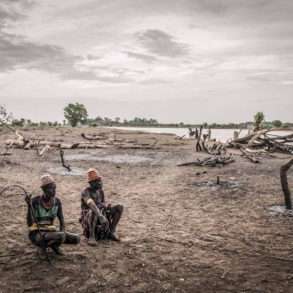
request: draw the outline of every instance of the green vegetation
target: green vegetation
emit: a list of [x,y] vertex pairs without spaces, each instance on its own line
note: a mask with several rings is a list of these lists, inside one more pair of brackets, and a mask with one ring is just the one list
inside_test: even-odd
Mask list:
[[259,112],[254,115],[254,122],[230,123],[223,124],[217,123],[210,123],[204,122],[200,124],[193,124],[180,122],[178,123],[161,123],[156,120],[157,119],[151,118],[136,117],[128,120],[117,117],[113,118],[105,117],[88,118],[87,108],[82,104],[76,103],[74,104],[68,104],[64,109],[64,117],[67,119],[62,121],[62,123],[56,121],[54,122],[49,121],[47,122],[34,122],[28,119],[20,118],[22,119],[14,119],[10,113],[9,115],[4,106],[0,106],[0,124],[7,124],[18,127],[39,127],[43,128],[48,127],[64,127],[69,125],[73,127],[78,126],[79,124],[93,127],[100,126],[142,127],[179,128],[193,128],[203,126],[204,128],[221,129],[244,129],[251,128],[257,129],[281,128],[293,128],[293,123],[283,122],[279,120],[265,121],[264,113]]
[[278,120],[274,120],[273,122],[272,120],[272,125],[277,128],[283,127],[282,126],[282,121]]
[[261,129],[262,128],[262,124],[263,124],[265,120],[265,116],[264,116],[263,112],[257,112],[254,116],[254,130],[257,131]]
[[64,116],[72,127],[74,127],[78,125],[79,123],[84,124],[86,124],[88,115],[86,107],[82,104],[78,103],[73,104],[71,103],[64,108]]

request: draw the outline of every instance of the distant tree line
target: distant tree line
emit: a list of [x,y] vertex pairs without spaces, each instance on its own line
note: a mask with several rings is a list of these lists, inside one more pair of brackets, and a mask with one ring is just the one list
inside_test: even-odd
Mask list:
[[215,129],[219,128],[224,129],[243,129],[252,128],[255,130],[270,128],[293,128],[293,123],[286,122],[286,123],[279,120],[269,121],[265,121],[265,116],[263,112],[259,112],[254,115],[254,119],[255,120],[241,123],[210,123],[204,122],[200,124],[187,124],[182,122],[176,123],[161,123],[153,118],[136,117],[132,119],[122,119],[119,117],[112,118],[99,116],[95,118],[89,118],[87,110],[83,104],[77,103],[74,104],[70,103],[64,109],[64,116],[65,120],[61,123],[57,121],[53,122],[49,121],[45,122],[34,122],[28,119],[20,118],[22,119],[14,119],[11,114],[8,115],[5,108],[0,105],[0,127],[1,125],[1,116],[4,117],[9,116],[8,122],[11,126],[24,127],[53,127],[72,126],[72,127],[84,125],[93,127],[98,126],[115,126],[138,127],[155,127],[192,128],[202,126],[205,128],[211,128]]

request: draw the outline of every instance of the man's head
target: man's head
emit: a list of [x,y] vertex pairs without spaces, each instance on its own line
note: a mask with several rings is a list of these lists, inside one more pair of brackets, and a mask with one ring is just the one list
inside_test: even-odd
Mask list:
[[44,193],[44,200],[47,201],[48,201],[55,196],[56,192],[56,184],[54,178],[49,174],[45,174],[41,176],[41,187]]
[[102,179],[97,170],[93,168],[90,168],[87,172],[87,178],[88,182],[90,185],[92,189],[97,190],[102,188]]

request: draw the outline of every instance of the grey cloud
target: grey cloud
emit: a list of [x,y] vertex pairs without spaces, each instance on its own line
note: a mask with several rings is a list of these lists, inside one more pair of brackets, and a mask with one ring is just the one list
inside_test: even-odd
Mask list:
[[104,82],[120,84],[127,83],[135,81],[134,80],[130,78],[122,76],[118,76],[108,77],[110,76],[97,75],[97,80]]
[[106,66],[100,69],[109,71],[110,73],[114,73],[114,76],[104,76],[103,74],[95,73],[86,68],[82,71],[77,70],[74,65],[83,59],[81,57],[68,54],[63,48],[56,46],[37,44],[27,41],[19,37],[1,33],[0,36],[0,55],[2,56],[0,66],[0,71],[9,71],[21,68],[26,69],[34,69],[51,73],[58,74],[63,80],[78,80],[99,81],[113,83],[122,83],[131,82],[133,79],[126,77],[127,69],[119,70],[112,70]]
[[56,46],[37,44],[31,42],[24,39],[20,37],[5,33],[1,32],[0,35],[0,52],[1,58],[0,69],[3,71],[7,71],[12,70],[18,68],[27,68],[42,69],[48,71],[54,71],[60,69],[64,66],[67,67],[72,65],[78,58],[74,56],[69,55],[61,48]]
[[166,57],[180,57],[188,55],[188,50],[187,45],[179,42],[176,42],[172,36],[160,30],[152,29],[137,33],[137,38],[151,53]]
[[146,85],[163,84],[169,84],[170,82],[170,81],[158,78],[149,78],[151,79],[146,79],[142,81],[139,82],[139,84]]
[[34,5],[34,1],[26,0],[1,0],[0,7],[0,27],[4,26],[5,25],[10,21],[15,21],[18,19],[24,18],[24,16],[23,11],[33,6]]
[[124,51],[124,53],[126,53],[129,57],[141,60],[148,63],[152,63],[156,61],[157,59],[157,58],[151,55],[150,55],[139,53],[128,51]]
[[102,58],[100,56],[92,55],[93,54],[89,54],[85,57],[89,60],[98,60]]
[[[116,83],[121,82],[123,83],[131,80],[119,74],[117,75],[119,76],[111,77],[100,76],[92,72],[87,67],[87,71],[80,71],[75,68],[75,64],[83,59],[79,56],[75,56],[66,52],[62,47],[44,44],[35,43],[25,39],[21,36],[8,33],[4,30],[7,25],[16,21],[24,17],[20,8],[25,9],[34,4],[34,1],[24,0],[3,0],[0,4],[0,53],[1,59],[0,68],[0,72],[6,72],[18,69],[33,69],[47,72],[57,74],[64,80],[92,80]],[[96,56],[88,55],[87,60],[96,60],[100,58]]]

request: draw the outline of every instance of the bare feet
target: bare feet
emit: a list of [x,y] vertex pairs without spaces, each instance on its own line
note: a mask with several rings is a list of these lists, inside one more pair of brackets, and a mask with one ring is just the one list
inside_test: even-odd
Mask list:
[[56,254],[62,256],[60,255],[64,255],[63,251],[59,248],[61,247],[55,246],[50,247],[52,248],[52,249],[55,253]]
[[95,238],[91,237],[88,239],[88,245],[91,246],[96,246],[97,242],[96,242]]
[[121,241],[120,238],[113,233],[111,232],[110,234],[109,232],[108,239],[113,241],[120,242]]

